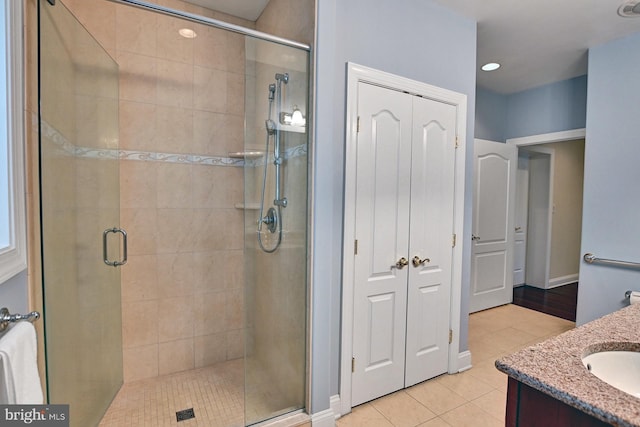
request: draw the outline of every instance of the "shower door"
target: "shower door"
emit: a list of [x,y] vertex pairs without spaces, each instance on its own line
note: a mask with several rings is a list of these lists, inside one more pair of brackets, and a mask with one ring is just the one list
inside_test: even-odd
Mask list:
[[96,426],[122,383],[122,357],[120,283],[120,269],[105,264],[103,256],[110,262],[122,262],[123,237],[113,230],[119,226],[118,105],[118,68],[115,62],[78,22],[59,0],[53,6],[46,0],[39,0],[40,146],[40,174],[42,262],[48,402],[54,404],[70,404],[70,426],[86,427]]
[[[308,73],[309,55],[307,51],[246,37],[245,44],[246,52],[245,171],[245,269],[246,275],[245,298],[246,322],[245,347],[245,422],[249,425],[305,408],[306,389],[307,307],[307,280],[308,126],[304,121],[308,114]],[[293,121],[294,112],[298,115],[297,124]],[[261,217],[263,224],[258,226]]]

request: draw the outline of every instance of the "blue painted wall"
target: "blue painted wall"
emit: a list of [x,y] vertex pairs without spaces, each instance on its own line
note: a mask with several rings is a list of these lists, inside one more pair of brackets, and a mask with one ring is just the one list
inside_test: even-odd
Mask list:
[[507,96],[485,89],[478,87],[476,92],[475,135],[476,138],[500,142],[505,142],[506,123],[507,117]]
[[[640,74],[640,33],[589,50],[589,95],[587,105],[583,220],[581,253],[591,252],[600,257],[640,262],[640,225],[638,221],[640,209],[640,168],[638,164],[640,157],[640,86],[637,81]],[[625,305],[623,295],[626,290],[640,290],[640,271],[585,264],[581,262],[577,322],[581,324],[611,312]]]
[[507,139],[584,128],[586,127],[587,75],[570,79],[507,95],[500,94],[481,88],[477,88],[476,123],[476,137],[480,138],[503,142]]
[[505,135],[506,139],[582,128],[586,127],[586,111],[587,75],[554,83],[509,95],[507,101],[507,120]]
[[29,312],[28,301],[27,270],[21,272],[4,282],[0,284],[0,307],[7,307],[11,313],[22,313]]
[[[344,174],[345,116],[346,88],[346,62],[353,62],[462,93],[468,95],[467,150],[467,170],[472,170],[472,144],[474,133],[476,33],[476,23],[442,7],[432,0],[318,0],[316,108],[314,213],[313,314],[314,324],[312,354],[314,363],[312,387],[312,413],[328,409],[330,395],[338,394],[339,389],[342,229]],[[462,313],[468,310],[470,246],[465,241],[463,266]],[[465,232],[471,229],[471,173],[467,175],[465,202]],[[463,314],[461,335],[462,350],[466,350],[467,332],[467,316]]]

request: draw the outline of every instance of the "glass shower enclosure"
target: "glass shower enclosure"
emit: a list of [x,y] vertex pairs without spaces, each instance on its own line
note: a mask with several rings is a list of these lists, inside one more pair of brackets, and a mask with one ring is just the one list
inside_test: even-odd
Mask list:
[[45,0],[39,4],[40,36],[39,42],[40,60],[40,173],[42,262],[48,402],[70,405],[70,417],[74,426],[95,426],[122,384],[122,345],[120,269],[106,264],[103,259],[121,262],[121,242],[112,234],[104,232],[119,227],[118,99],[118,65],[75,18],[60,1],[54,8]]
[[[135,263],[142,257],[158,259],[158,272],[162,269],[161,259],[181,259],[183,271],[205,271],[176,286],[158,273],[155,294],[144,295],[146,305],[161,307],[173,298],[194,302],[187,315],[172,318],[172,327],[184,335],[163,339],[159,325],[166,325],[166,313],[143,317],[153,333],[145,334],[144,348],[192,346],[194,354],[180,358],[181,368],[174,368],[167,357],[156,376],[187,369],[202,369],[231,361],[241,367],[242,377],[233,383],[243,384],[242,405],[232,398],[230,402],[215,402],[217,411],[242,411],[231,417],[247,426],[305,409],[307,400],[307,319],[308,315],[307,268],[309,105],[309,49],[277,38],[219,28],[207,18],[181,16],[148,8],[117,4],[122,17],[130,10],[163,18],[157,29],[177,30],[195,22],[196,43],[210,42],[218,51],[194,49],[193,64],[182,63],[174,81],[153,75],[152,86],[167,97],[148,98],[148,75],[139,75],[125,63],[117,64],[118,52],[106,51],[91,34],[91,26],[75,17],[72,2],[39,0],[40,174],[43,285],[48,403],[71,404],[71,426],[96,426],[123,384],[131,373],[126,354],[139,348],[126,337],[143,316],[128,316],[132,293],[127,276],[146,275]],[[182,129],[180,144],[160,134],[160,124],[154,141],[139,139],[144,148],[134,147],[122,135],[147,135],[149,124],[143,120],[121,120],[130,113],[133,100],[146,109],[171,112],[170,120],[193,120],[173,126]],[[175,239],[154,220],[130,225],[126,220],[133,194],[144,194],[136,187],[143,179],[159,204],[145,207],[145,212],[174,215],[175,225],[185,231]],[[140,235],[158,236],[158,251],[140,252]],[[164,356],[149,350],[150,361],[137,360],[137,366],[150,366]],[[175,90],[193,94],[173,106]],[[126,233],[120,228],[121,218],[131,243],[127,265]],[[198,93],[204,88],[218,88],[224,93]],[[180,58],[165,58],[163,64],[179,64]],[[132,88],[145,102],[130,98]],[[158,118],[167,134],[173,129]],[[228,58],[208,57],[223,52]],[[233,48],[220,48],[233,40]]]

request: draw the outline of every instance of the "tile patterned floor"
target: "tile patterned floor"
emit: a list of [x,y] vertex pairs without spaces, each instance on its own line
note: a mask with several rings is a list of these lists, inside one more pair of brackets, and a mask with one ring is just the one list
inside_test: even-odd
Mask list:
[[514,305],[507,305],[470,315],[469,324],[469,348],[472,354],[473,368],[460,374],[441,376],[356,407],[352,413],[339,419],[337,427],[448,427],[504,427],[506,400],[507,377],[495,369],[494,362],[497,357],[510,353],[573,328],[575,323]]
[[[337,420],[337,427],[388,427],[432,427],[455,426],[484,427],[503,426],[506,397],[506,376],[495,369],[494,360],[498,357],[573,328],[572,322],[513,305],[508,305],[470,315],[469,324],[469,347],[472,353],[473,368],[460,374],[442,376],[356,407],[351,414]],[[243,360],[235,360],[205,368],[124,384],[102,421],[99,427],[163,427],[167,426],[194,427],[242,427],[244,419]],[[194,407],[196,419],[177,422],[175,411]]]
[[[244,425],[243,361],[239,359],[203,368],[178,373],[124,384],[102,420],[100,427],[166,427],[170,426],[191,427],[239,427]],[[193,408],[197,418],[177,422],[176,411]]]

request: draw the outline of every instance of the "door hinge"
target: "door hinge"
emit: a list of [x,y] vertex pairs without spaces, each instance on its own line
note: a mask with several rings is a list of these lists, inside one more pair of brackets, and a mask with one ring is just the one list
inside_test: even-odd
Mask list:
[[354,255],[357,255],[358,253],[358,242],[357,238],[354,242]]
[[452,239],[452,247],[455,247],[456,246],[457,236],[456,234],[453,234]]
[[355,371],[355,357],[352,357],[352,361],[351,368],[353,374]]
[[459,146],[459,139],[457,135],[456,134],[455,141],[455,148],[457,149]]
[[357,133],[361,132],[360,131],[360,116],[358,116],[357,119]]
[[449,344],[451,344],[453,340],[453,332],[450,328],[449,333]]

